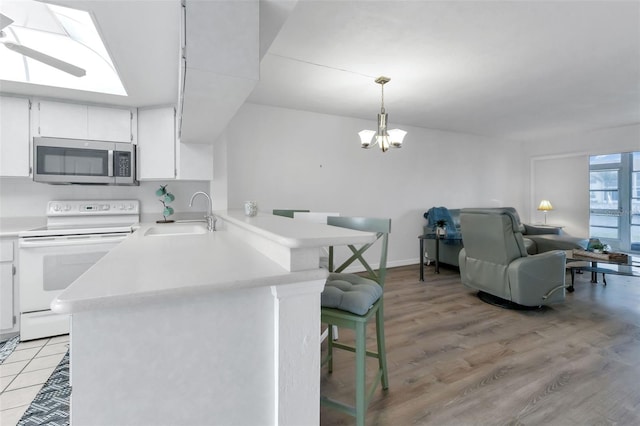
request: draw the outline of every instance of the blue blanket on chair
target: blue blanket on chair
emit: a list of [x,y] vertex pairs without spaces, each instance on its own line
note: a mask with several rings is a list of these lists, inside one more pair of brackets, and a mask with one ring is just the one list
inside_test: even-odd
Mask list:
[[425,219],[427,219],[427,226],[435,232],[437,226],[437,222],[441,220],[445,221],[446,225],[446,234],[445,239],[459,238],[460,234],[451,215],[446,207],[431,207],[424,215]]

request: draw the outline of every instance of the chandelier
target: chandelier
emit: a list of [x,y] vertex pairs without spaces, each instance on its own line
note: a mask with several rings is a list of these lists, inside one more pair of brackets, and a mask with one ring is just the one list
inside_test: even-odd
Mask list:
[[358,133],[361,140],[361,147],[367,149],[368,149],[378,144],[384,153],[391,147],[396,148],[401,148],[403,140],[407,132],[400,129],[395,129],[387,130],[387,123],[388,115],[385,111],[384,104],[384,85],[390,81],[390,77],[380,76],[375,81],[376,83],[381,85],[382,94],[381,111],[378,115],[378,126],[377,131],[369,130],[363,130]]

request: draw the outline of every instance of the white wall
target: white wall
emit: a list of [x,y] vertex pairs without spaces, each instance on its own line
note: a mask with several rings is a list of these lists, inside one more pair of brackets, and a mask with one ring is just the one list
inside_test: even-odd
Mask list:
[[423,213],[433,206],[461,207],[506,206],[523,207],[522,155],[518,152],[519,145],[476,136],[404,126],[398,126],[408,131],[404,148],[383,153],[377,148],[366,150],[360,148],[357,131],[376,126],[374,111],[370,121],[245,103],[217,143],[216,154],[227,151],[227,181],[211,187],[227,188],[229,208],[240,208],[244,200],[257,200],[260,211],[269,212],[275,208],[304,208],[316,211],[337,211],[343,215],[385,217],[392,217],[392,233],[390,239],[389,266],[418,263],[418,237],[424,224]]
[[536,210],[542,199],[550,200],[554,209],[547,213],[547,225],[563,226],[563,231],[571,235],[586,237],[589,233],[588,225],[589,219],[589,171],[588,156],[581,154],[568,154],[568,155],[536,157],[531,159],[531,173],[532,179],[530,204],[532,208],[529,221],[533,223],[544,223],[544,213]]
[[529,176],[525,176],[528,181],[529,196],[526,202],[527,217],[522,217],[532,222],[543,222],[543,214],[536,209],[541,199],[549,199],[552,203],[555,209],[548,213],[548,223],[563,225],[567,233],[586,238],[589,234],[589,155],[636,151],[640,151],[640,124],[607,129],[578,134],[558,136],[541,140],[530,141],[522,144],[523,152],[528,162]]
[[138,199],[141,203],[142,214],[159,215],[158,219],[162,219],[162,205],[154,194],[160,185],[168,184],[167,188],[176,198],[172,205],[178,217],[178,212],[205,211],[205,204],[194,205],[194,209],[188,208],[188,203],[192,194],[197,191],[209,191],[209,183],[192,181],[171,181],[143,182],[138,186],[69,185],[52,185],[34,182],[27,178],[0,178],[0,217],[44,216],[47,202],[51,200],[82,199]]
[[[229,208],[240,208],[244,200],[257,200],[262,211],[269,212],[274,208],[305,208],[317,211],[338,211],[345,215],[365,215],[392,218],[389,262],[391,266],[418,262],[417,237],[424,223],[422,215],[429,207],[442,205],[449,207],[514,206],[525,222],[542,222],[544,215],[535,209],[542,198],[551,199],[555,209],[548,213],[548,222],[564,226],[567,233],[578,236],[588,236],[588,155],[640,150],[640,124],[525,142],[504,141],[464,134],[401,126],[409,132],[403,148],[383,154],[378,148],[364,150],[359,147],[357,131],[375,126],[374,116],[370,121],[250,104],[245,104],[216,144],[216,177],[212,185],[214,201],[227,202]],[[227,172],[220,175],[220,166]]]

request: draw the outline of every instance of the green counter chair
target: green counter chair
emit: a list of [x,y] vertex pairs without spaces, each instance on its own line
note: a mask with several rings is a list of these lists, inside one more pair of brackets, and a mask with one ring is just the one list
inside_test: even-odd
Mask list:
[[[329,327],[328,353],[322,364],[327,364],[329,374],[333,369],[333,349],[342,349],[355,353],[356,363],[356,386],[355,407],[321,395],[321,404],[341,411],[356,417],[357,426],[363,426],[368,405],[379,381],[385,390],[389,388],[384,337],[383,290],[386,274],[388,236],[391,226],[391,219],[352,217],[330,217],[326,220],[329,225],[376,233],[377,240],[358,248],[352,245],[348,246],[353,255],[333,271],[333,249],[330,249],[329,259],[330,273],[321,297],[321,321],[328,325],[349,328],[355,330],[356,340],[355,347],[333,341],[333,327]],[[374,271],[364,258],[362,254],[379,241],[381,245],[380,261],[378,270]],[[366,346],[366,328],[368,321],[375,316],[376,323],[377,352],[367,351]],[[378,358],[378,369],[375,380],[367,391],[366,386],[366,356]],[[368,277],[341,272],[357,260],[367,270]]]

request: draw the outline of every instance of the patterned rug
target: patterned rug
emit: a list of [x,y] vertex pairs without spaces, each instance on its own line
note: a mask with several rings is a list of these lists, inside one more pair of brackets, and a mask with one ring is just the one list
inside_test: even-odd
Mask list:
[[[18,426],[69,426],[70,402],[71,388],[69,380],[69,351],[65,355],[41,389],[23,416],[18,423]],[[19,342],[19,335],[4,342],[0,342],[0,365],[14,351]]]
[[69,352],[67,352],[50,377],[39,392],[19,422],[17,426],[38,426],[42,425],[57,426],[69,426],[70,402],[71,388],[69,380]]
[[15,336],[15,337],[3,342],[0,342],[0,364],[2,364],[7,357],[14,351],[19,342],[19,336]]

